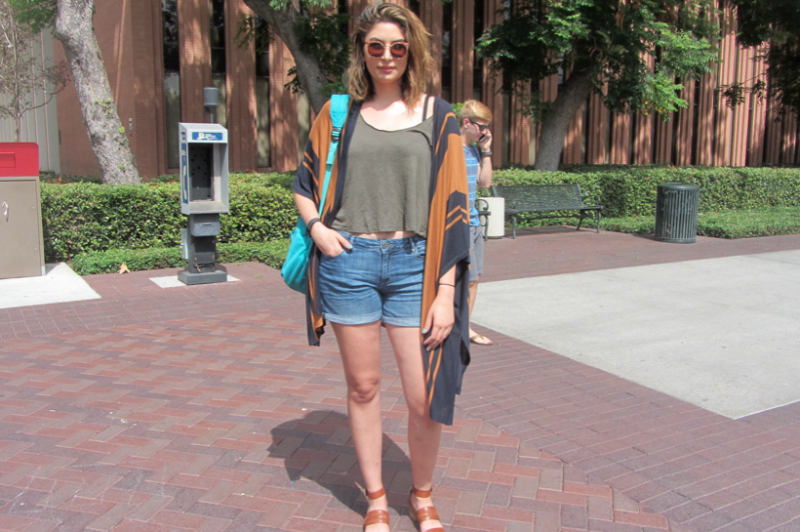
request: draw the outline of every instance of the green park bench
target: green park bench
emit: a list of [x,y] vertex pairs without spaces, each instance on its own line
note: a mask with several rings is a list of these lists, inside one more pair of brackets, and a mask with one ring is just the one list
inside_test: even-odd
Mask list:
[[[517,215],[521,213],[536,213],[533,219],[563,218],[563,215],[546,215],[547,212],[579,210],[579,221],[577,229],[579,230],[584,218],[593,217],[596,221],[596,229],[599,234],[602,209],[600,198],[596,196],[585,196],[581,194],[580,184],[548,185],[531,185],[491,186],[493,196],[505,198],[505,215],[512,217],[512,235],[516,239],[516,231]],[[587,203],[586,200],[592,200],[593,204]]]

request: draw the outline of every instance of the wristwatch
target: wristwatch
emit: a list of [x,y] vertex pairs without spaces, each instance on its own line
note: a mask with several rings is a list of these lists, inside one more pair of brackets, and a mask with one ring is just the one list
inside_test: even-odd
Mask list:
[[493,154],[493,152],[489,151],[481,151],[481,156],[484,157],[491,157]]

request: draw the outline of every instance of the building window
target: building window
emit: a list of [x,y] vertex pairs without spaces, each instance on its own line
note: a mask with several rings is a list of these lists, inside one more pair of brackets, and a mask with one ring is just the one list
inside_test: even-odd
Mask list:
[[270,138],[269,133],[270,121],[269,78],[270,72],[269,65],[269,30],[266,21],[257,17],[255,34],[256,80],[257,120],[257,151],[258,157],[257,166],[263,168],[270,167]]
[[[473,62],[473,98],[479,101],[483,100],[483,83],[484,61],[475,54],[475,58]],[[484,0],[474,0],[474,33],[475,45],[477,45],[477,41],[483,33],[484,29],[484,20],[485,4]]]
[[210,36],[211,58],[212,85],[219,90],[219,105],[216,111],[216,122],[223,126],[227,127],[227,93],[226,76],[227,72],[226,63],[225,4],[224,6],[224,0],[210,0]]
[[165,112],[166,116],[167,162],[167,168],[179,168],[179,123],[181,119],[180,72],[179,35],[177,0],[162,0],[163,51]]
[[452,41],[453,19],[453,12],[452,1],[443,5],[442,62],[442,98],[447,101],[451,101],[452,91]]

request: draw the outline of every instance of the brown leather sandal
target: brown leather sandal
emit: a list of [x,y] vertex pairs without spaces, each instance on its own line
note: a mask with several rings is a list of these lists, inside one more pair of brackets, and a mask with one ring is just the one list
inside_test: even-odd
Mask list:
[[[365,520],[363,527],[365,531],[369,525],[380,524],[385,524],[388,526],[390,522],[390,517],[388,511],[380,509],[376,509],[366,513]],[[365,490],[367,497],[371,500],[378,499],[386,495],[385,489],[381,488],[380,490],[373,492],[369,492]]]
[[[422,491],[412,487],[409,497],[408,508],[409,506],[409,514],[417,523],[420,527],[423,522],[431,520],[440,520],[438,513],[434,506],[427,506],[417,510],[415,515],[413,508],[414,509],[411,499],[414,496],[418,498],[430,498],[432,490]],[[440,527],[437,527],[426,530],[425,532],[445,532],[444,528]]]

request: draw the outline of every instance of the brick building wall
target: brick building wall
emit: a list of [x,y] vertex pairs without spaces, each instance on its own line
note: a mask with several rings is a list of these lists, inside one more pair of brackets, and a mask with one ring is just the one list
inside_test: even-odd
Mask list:
[[[732,166],[797,163],[800,153],[797,149],[798,124],[795,116],[777,117],[777,107],[773,95],[762,101],[748,96],[737,109],[728,108],[717,87],[765,74],[766,65],[758,53],[735,46],[735,21],[726,16],[719,47],[722,61],[698,81],[685,81],[683,95],[690,105],[671,115],[668,121],[646,114],[611,113],[605,108],[600,94],[593,94],[571,122],[565,142],[562,161],[567,164],[711,164]],[[141,175],[151,177],[168,172],[167,151],[161,0],[96,0],[95,28],[118,111],[130,137]],[[453,4],[452,69],[450,83],[454,102],[472,98],[475,85],[482,87],[483,100],[493,112],[494,164],[516,163],[534,164],[539,128],[519,112],[520,101],[516,94],[502,91],[502,76],[490,75],[485,65],[481,81],[474,79],[475,0],[460,0]],[[258,167],[255,49],[252,44],[241,49],[233,43],[241,18],[252,14],[242,0],[226,0],[227,126],[230,133],[230,171],[266,170]],[[283,88],[294,59],[279,38],[274,37],[269,44],[269,134],[270,170],[287,171],[296,169],[309,114],[303,99]],[[209,0],[179,0],[181,121],[205,122],[202,89],[211,85],[210,15]],[[72,85],[58,95],[58,119],[61,136],[62,173],[70,174],[97,174],[97,165],[88,140]],[[441,60],[443,31],[443,8],[441,2],[422,0],[418,3],[421,18],[431,34],[431,48],[436,64],[428,88],[433,95],[442,94]],[[504,0],[483,0],[485,26],[502,22]],[[540,83],[546,99],[552,101],[558,94],[558,75]],[[347,0],[346,5],[355,18],[370,0]],[[55,42],[55,59],[63,58],[63,49]],[[395,0],[408,6],[411,0]]]

